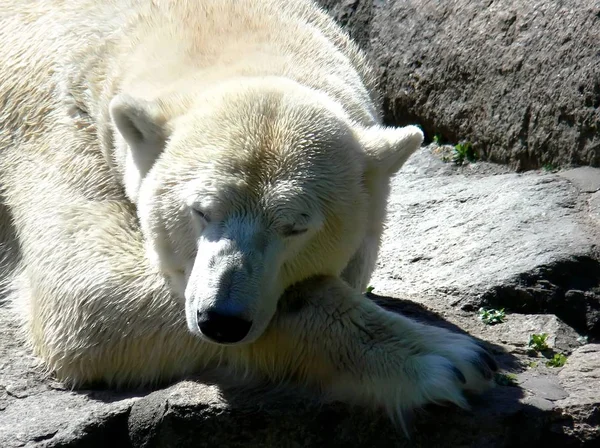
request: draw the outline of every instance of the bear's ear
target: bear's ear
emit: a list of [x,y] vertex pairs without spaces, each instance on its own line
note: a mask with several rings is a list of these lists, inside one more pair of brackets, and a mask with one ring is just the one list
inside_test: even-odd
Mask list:
[[399,170],[409,157],[413,153],[420,147],[424,139],[423,132],[416,126],[409,126],[397,128],[389,127],[385,127],[376,125],[371,127],[358,130],[358,138],[367,155],[368,170],[373,170],[379,173],[391,176]]
[[153,102],[135,98],[125,94],[120,94],[112,99],[109,106],[110,116],[117,130],[127,144],[127,148],[115,148],[122,153],[116,156],[122,160],[124,164],[124,186],[129,197],[135,202],[141,182],[153,165],[164,149],[169,132],[166,118],[159,105]]

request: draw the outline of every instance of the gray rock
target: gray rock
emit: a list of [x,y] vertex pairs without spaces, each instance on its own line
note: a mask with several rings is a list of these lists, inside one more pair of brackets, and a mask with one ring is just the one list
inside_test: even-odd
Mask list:
[[436,154],[438,147],[431,145],[417,153],[393,181],[393,191],[384,242],[372,282],[378,293],[416,300],[438,309],[457,304],[470,311],[485,305],[507,308],[509,312],[526,313],[553,313],[578,330],[600,336],[600,263],[596,260],[597,228],[587,222],[586,197],[571,182],[556,174],[532,172],[521,174],[506,172],[486,162],[457,167],[450,163],[443,163]]
[[565,366],[558,375],[560,383],[568,393],[568,397],[554,403],[563,411],[551,427],[551,431],[558,436],[554,439],[559,443],[563,441],[571,440],[571,444],[575,440],[583,445],[590,440],[600,440],[600,344],[590,344],[580,348],[571,355]]
[[[504,351],[515,354],[529,354],[530,350],[528,345],[531,334],[548,334],[546,342],[549,348],[568,354],[582,345],[578,340],[579,335],[570,327],[554,315],[550,314],[523,314],[515,313],[507,315],[505,322],[500,325],[489,325],[479,322],[477,329],[478,336],[485,340],[492,341],[496,344],[501,345]],[[462,327],[475,325],[464,322],[456,322]],[[468,313],[468,319],[473,319],[472,313]]]
[[600,412],[600,407],[598,407],[598,401],[600,398],[600,369],[600,344],[587,344],[573,352],[565,366],[558,375],[560,381],[567,391],[569,395],[560,404],[567,406],[579,406],[587,404],[596,404],[595,408],[596,412]]
[[588,193],[593,193],[600,190],[600,169],[589,167],[580,167],[578,168],[572,169],[560,172],[559,175],[569,180],[582,191]]
[[557,377],[553,375],[528,375],[521,379],[520,386],[524,389],[538,397],[550,401],[555,401],[567,398],[569,395],[562,386],[561,386]]
[[598,36],[600,32],[600,3],[596,0],[563,1],[545,0],[528,1],[512,0],[491,0],[487,2],[422,0],[406,1],[320,0],[371,55],[383,88],[385,116],[388,122],[397,124],[420,123],[430,139],[437,133],[450,142],[469,140],[487,159],[510,164],[521,169],[538,168],[546,164],[556,165],[577,164],[600,166],[600,57],[598,53]]
[[[281,399],[276,401],[261,399],[248,400],[243,394],[227,401],[219,398],[217,391],[191,382],[185,382],[136,403],[131,413],[129,428],[135,447],[207,447],[218,446],[243,448],[248,447],[357,447],[362,446],[383,447],[433,446],[446,447],[517,446],[513,442],[539,439],[540,431],[535,428],[544,413],[519,401],[521,390],[515,387],[499,387],[481,399],[472,412],[433,408],[428,409],[426,418],[420,416],[413,419],[410,425],[412,432],[410,441],[379,416],[361,409],[349,409],[343,406],[333,405],[317,407],[308,402],[287,398],[283,407]],[[150,403],[161,417],[149,428],[143,425],[138,437],[139,415],[136,408],[145,409]],[[509,423],[521,417],[530,418],[532,425],[525,428]],[[243,404],[235,403],[239,398]]]
[[597,192],[592,195],[591,196],[589,202],[590,213],[594,220],[595,220],[600,223],[600,192]]
[[86,447],[104,447],[103,442],[110,440],[109,434],[121,419],[123,428],[126,424],[126,418],[133,399],[129,394],[119,394],[110,392],[70,391],[45,376],[32,356],[21,346],[15,326],[7,309],[0,306],[0,410],[0,447],[5,448],[28,446],[68,446],[73,442],[82,443]]

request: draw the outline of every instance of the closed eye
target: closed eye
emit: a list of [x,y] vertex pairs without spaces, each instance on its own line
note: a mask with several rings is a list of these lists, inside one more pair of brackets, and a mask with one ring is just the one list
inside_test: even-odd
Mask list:
[[195,208],[193,210],[194,214],[195,214],[201,218],[208,223],[210,222],[210,217],[204,212]]
[[295,228],[292,226],[290,226],[283,229],[282,234],[287,237],[295,236],[303,234],[307,232],[309,228]]

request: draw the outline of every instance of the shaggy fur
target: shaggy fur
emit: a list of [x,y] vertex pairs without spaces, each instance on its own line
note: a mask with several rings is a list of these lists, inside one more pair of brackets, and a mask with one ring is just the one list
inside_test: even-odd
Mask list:
[[[487,389],[495,363],[471,338],[426,326],[383,310],[361,296],[374,267],[385,214],[390,178],[423,142],[418,127],[388,128],[381,126],[373,77],[362,53],[321,10],[308,0],[61,0],[46,1],[14,0],[0,4],[0,240],[4,252],[1,276],[35,354],[62,380],[76,386],[98,382],[116,386],[145,384],[180,377],[220,361],[236,371],[256,373],[274,381],[296,381],[345,400],[384,407],[392,414],[430,402],[452,402],[465,407],[463,391]],[[248,333],[239,343],[226,345],[209,341],[198,327],[199,312],[223,308],[253,323]]]

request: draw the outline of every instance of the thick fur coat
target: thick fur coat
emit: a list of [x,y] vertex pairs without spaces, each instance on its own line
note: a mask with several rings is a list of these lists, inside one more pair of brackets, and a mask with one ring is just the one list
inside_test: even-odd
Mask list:
[[6,293],[33,350],[60,379],[75,386],[99,382],[111,385],[138,385],[177,378],[216,363],[278,381],[295,381],[342,399],[383,407],[392,414],[433,401],[465,405],[464,390],[481,391],[489,387],[494,362],[481,346],[467,336],[424,325],[382,310],[361,295],[375,266],[391,177],[423,142],[418,127],[388,128],[381,125],[373,76],[363,54],[325,13],[308,0],[64,0],[42,1],[16,0],[0,4],[0,241],[3,253],[0,273]]

